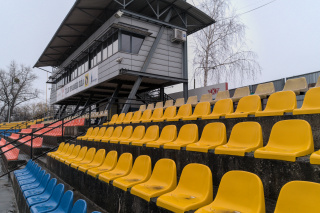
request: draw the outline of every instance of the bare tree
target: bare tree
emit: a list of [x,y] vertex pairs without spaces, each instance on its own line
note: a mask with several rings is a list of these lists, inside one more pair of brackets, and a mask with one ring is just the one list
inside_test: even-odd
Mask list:
[[247,50],[245,39],[245,26],[236,14],[231,8],[229,0],[199,0],[196,6],[205,12],[217,22],[196,33],[193,37],[194,51],[195,56],[193,62],[193,66],[196,67],[194,75],[198,77],[194,79],[201,81],[202,86],[206,86],[210,83],[220,83],[223,81],[233,81],[242,84],[244,79],[255,79],[256,75],[260,73],[261,69],[256,59],[256,55],[254,52]]
[[33,72],[31,68],[26,66],[22,64],[18,65],[16,62],[12,61],[9,66],[7,70],[0,69],[0,100],[1,102],[0,113],[6,113],[4,117],[6,121],[10,121],[10,116],[16,107],[25,102],[35,99],[39,97],[40,91],[32,87],[32,83],[38,78]]
[[12,114],[12,119],[13,121],[30,120],[41,118],[47,113],[49,109],[49,105],[48,105],[44,102],[35,102],[35,103],[28,104],[30,103],[26,103],[20,106],[17,106],[14,110]]

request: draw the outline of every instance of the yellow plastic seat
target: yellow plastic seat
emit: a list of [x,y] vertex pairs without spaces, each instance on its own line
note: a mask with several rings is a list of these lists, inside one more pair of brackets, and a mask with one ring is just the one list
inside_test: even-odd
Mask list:
[[227,212],[234,213],[238,212],[253,213],[266,213],[265,208],[264,191],[262,182],[258,176],[252,173],[244,171],[228,171],[222,178],[218,190],[216,197],[212,203],[197,210],[195,213],[212,213]]
[[157,140],[149,142],[146,143],[146,147],[149,147],[160,148],[160,146],[165,144],[176,140],[177,136],[177,129],[175,125],[168,125],[163,128],[160,136]]
[[73,159],[77,157],[80,151],[81,147],[82,146],[78,145],[74,147],[71,154],[68,156],[61,156],[56,158],[56,160],[57,160],[61,162],[65,162],[64,161],[69,159]]
[[228,98],[227,99],[223,99],[216,102],[214,106],[213,110],[211,114],[202,116],[201,118],[204,119],[218,119],[223,116],[227,116],[225,115],[228,114],[233,113],[234,107],[233,109],[233,104],[232,99]]
[[47,156],[55,155],[56,154],[61,153],[65,144],[64,142],[61,142],[59,145],[58,149],[56,151],[47,153]]
[[87,137],[90,136],[93,130],[93,127],[90,127],[87,131],[85,135],[83,136],[81,136],[77,137],[77,140],[84,140],[82,139],[86,140]]
[[246,96],[249,96],[250,94],[250,90],[248,86],[245,87],[237,88],[234,93],[233,97],[232,98],[233,102],[237,102],[238,101],[242,98]]
[[282,91],[292,91],[297,95],[298,95],[302,92],[306,92],[308,89],[308,84],[305,77],[301,77],[301,78],[290,79],[286,80],[286,82]]
[[[92,140],[98,142],[99,142],[103,139],[107,139],[110,138],[113,132],[114,128],[115,127],[111,126],[107,128],[103,133],[103,135],[100,135],[98,132],[98,135]],[[104,127],[100,128],[100,131],[102,128],[106,128]]]
[[67,152],[70,145],[69,143],[66,143],[63,148],[63,150],[59,153],[55,153],[57,154],[52,153],[50,157],[55,158],[56,155],[60,156],[58,155],[63,155]]
[[270,83],[266,83],[257,85],[257,87],[255,91],[254,95],[259,95],[261,99],[264,99],[271,95],[271,94],[275,92],[275,90],[274,83],[272,82],[268,82]]
[[192,96],[188,97],[186,104],[191,104],[193,108],[194,107],[198,104],[198,97],[196,96]]
[[185,99],[183,98],[180,98],[176,99],[174,106],[179,107],[180,107],[185,104]]
[[122,132],[123,127],[121,126],[117,126],[119,127],[116,127],[112,133],[112,134],[111,136],[107,138],[108,137],[104,137],[101,139],[101,143],[102,142],[108,143],[111,139],[112,140],[116,139],[115,140],[119,137],[120,137],[120,136]]
[[152,114],[152,110],[150,109],[148,109],[144,111],[140,119],[138,120],[133,120],[132,118],[131,123],[139,123],[144,121],[149,120]]
[[92,162],[94,157],[96,153],[96,148],[90,148],[86,153],[84,158],[83,159],[83,160],[75,162],[72,162],[70,165],[70,167],[77,169],[78,167],[82,165],[91,163]]
[[125,118],[124,118],[122,123],[125,124],[129,124],[130,123],[133,116],[133,112],[128,112],[127,114],[126,112]]
[[94,168],[101,166],[104,161],[106,152],[105,149],[99,149],[95,154],[95,155],[91,163],[86,164],[82,165],[81,164],[78,168],[79,171],[85,172],[89,169]]
[[118,117],[118,114],[114,114],[109,122],[104,123],[103,125],[114,125]]
[[141,155],[136,158],[136,159],[133,166],[131,171],[128,175],[118,178],[113,181],[113,186],[114,186],[121,189],[125,191],[135,185],[146,181],[150,178],[151,174],[151,158],[147,155]]
[[213,198],[213,193],[212,174],[210,169],[205,165],[195,163],[191,163],[184,167],[177,187],[172,191],[160,196],[157,200],[156,204],[160,207],[167,209],[174,212],[181,213],[188,211],[197,209],[212,202]]
[[130,193],[144,199],[144,200],[148,201],[152,198],[157,197],[173,190],[176,188],[177,182],[176,165],[174,161],[170,159],[161,159],[156,162],[152,174],[149,180],[143,183],[138,184],[132,187]]
[[118,155],[117,151],[113,151],[115,150],[108,152],[106,157],[105,157],[104,161],[101,166],[94,168],[89,169],[87,172],[87,174],[93,176],[91,177],[96,177],[100,174],[104,172],[110,171],[116,167]]
[[142,120],[142,123],[145,123],[153,121],[155,119],[160,119],[163,115],[163,108],[156,108],[153,112],[151,117],[150,118],[146,120]]
[[141,140],[135,140],[131,142],[131,145],[138,146],[142,146],[147,143],[153,141],[157,140],[159,137],[159,127],[158,125],[154,125],[149,127],[148,128],[144,136]]
[[133,116],[130,122],[127,123],[123,122],[124,124],[135,123],[139,123],[142,115],[142,112],[141,111],[138,111],[134,112]]
[[246,96],[240,99],[240,100],[238,103],[238,104],[237,108],[235,112],[230,114],[226,114],[225,118],[233,118],[248,117],[248,115],[253,115],[257,113],[255,112],[261,111],[261,101],[260,96],[256,95],[252,95],[250,96]]
[[146,105],[140,105],[139,111],[143,111],[146,110]]
[[123,140],[126,140],[130,138],[132,134],[133,131],[133,127],[131,126],[126,126],[123,130],[120,136],[119,137],[110,139],[111,140],[108,142],[113,143],[117,144],[119,141]]
[[176,107],[174,106],[169,106],[171,107],[167,107],[162,117],[160,118],[154,119],[151,121],[156,122],[162,122],[170,118],[172,118],[176,116]]
[[145,110],[153,110],[154,109],[154,105],[155,104],[151,103],[147,105],[147,109]]
[[64,164],[69,165],[74,162],[79,162],[83,160],[87,152],[87,147],[85,146],[86,147],[82,147],[80,151],[79,152],[79,153],[76,158],[65,159]]
[[217,101],[225,99],[229,99],[230,97],[230,95],[229,90],[224,90],[226,91],[218,91],[218,92],[215,99],[211,102],[214,104],[217,102]]
[[133,141],[141,140],[144,137],[145,133],[145,126],[137,126],[134,130],[130,138],[126,139],[120,141],[120,144],[124,144],[128,145]]
[[192,115],[185,117],[182,118],[182,120],[198,120],[196,119],[203,117],[201,116],[209,115],[211,110],[210,105],[210,103],[208,102],[202,102],[197,104],[194,111]]
[[320,162],[320,150],[317,151],[311,154],[310,159],[310,163],[313,164],[318,164],[319,166]]
[[67,156],[71,155],[71,154],[73,150],[75,145],[73,144],[69,145],[69,146],[66,152],[64,153],[62,153],[54,155],[54,159],[56,159],[61,156],[67,157]]
[[[93,131],[92,135],[86,139],[88,140],[86,141],[93,141],[97,138],[101,138],[104,134],[106,130],[106,127],[101,127],[100,130],[97,126]],[[97,132],[95,135],[96,130]],[[97,130],[95,129],[98,128]]]
[[179,150],[183,147],[187,146],[189,144],[194,143],[198,141],[198,126],[195,124],[187,124],[183,126],[182,126],[180,130],[177,138],[175,141],[164,144],[163,147],[165,149],[172,149]]
[[245,153],[253,151],[263,146],[262,130],[260,124],[256,122],[242,122],[238,123],[233,127],[227,144],[219,146],[215,148],[215,154],[235,155],[240,156],[245,156]]
[[199,102],[209,102],[211,106],[213,103],[212,93],[206,93],[208,94],[203,94],[201,97]]
[[165,109],[169,107],[173,106],[173,100],[167,100],[165,103],[164,107],[163,108]]
[[126,115],[125,113],[121,113],[118,117],[115,123],[116,124],[121,124],[123,121]]
[[199,141],[195,143],[192,143],[186,146],[186,150],[189,151],[203,152],[207,153],[209,149],[213,149],[218,146],[225,144],[227,142],[226,129],[225,125],[222,123],[218,122],[216,123],[210,123],[205,126],[202,133],[201,137]]
[[283,120],[276,123],[272,128],[269,139],[268,144],[264,147],[257,149],[254,154],[254,158],[272,159],[290,161],[295,162],[296,158],[310,154],[314,151],[314,147],[313,138],[311,127],[309,123],[304,120],[295,119],[293,120]]
[[303,181],[292,181],[285,184],[282,188],[279,195],[276,205],[274,213],[313,213],[320,212],[320,195],[319,197],[320,191],[320,184],[318,183]]
[[294,109],[293,111],[293,115],[306,114],[319,114],[320,112],[320,89],[319,87],[315,87],[313,88],[312,88],[306,92],[302,106],[300,109]]
[[157,102],[154,109],[163,108],[163,102]]
[[184,117],[190,116],[192,113],[192,108],[191,104],[186,104],[184,105],[183,105],[180,107],[176,116],[172,118],[167,118],[167,121],[178,121]]
[[266,107],[263,111],[260,112],[256,112],[255,115],[256,117],[269,116],[281,116],[285,114],[283,113],[293,112],[294,108],[295,110],[297,106],[296,96],[294,92],[292,91],[282,91],[271,94],[268,100]]
[[119,158],[117,164],[113,170],[101,173],[98,177],[99,180],[109,183],[111,181],[117,178],[125,176],[131,171],[132,167],[132,161],[133,161],[131,153],[123,153]]

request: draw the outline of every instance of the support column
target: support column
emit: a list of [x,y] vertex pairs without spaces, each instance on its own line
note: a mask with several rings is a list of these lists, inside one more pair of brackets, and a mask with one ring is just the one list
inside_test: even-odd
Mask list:
[[[182,58],[183,62],[183,79],[189,80],[188,79],[188,61],[187,44],[187,37],[186,40],[183,44],[183,49],[182,47],[183,54]],[[188,98],[188,81],[183,83],[183,96],[186,102]],[[186,26],[187,24],[187,19],[185,13],[184,15],[184,19]]]
[[85,112],[86,108],[89,104],[94,94],[92,93],[91,93],[85,104],[81,113],[82,116]]
[[83,97],[81,97],[78,102],[75,109],[74,110],[73,114],[77,112],[79,108],[82,101],[83,101]]
[[64,105],[60,105],[59,109],[58,110],[54,116],[54,119],[58,118],[58,114],[59,115],[61,110],[63,106]]
[[[105,108],[105,110],[109,111],[115,101],[116,96],[117,97],[122,85],[123,84],[118,84],[116,88],[110,98]],[[100,121],[100,124],[104,123],[106,121],[107,117],[103,117]]]
[[63,105],[63,107],[60,113],[59,114],[59,120],[61,118],[66,109],[68,105]]
[[161,87],[160,90],[160,100],[163,101],[164,101],[164,87]]

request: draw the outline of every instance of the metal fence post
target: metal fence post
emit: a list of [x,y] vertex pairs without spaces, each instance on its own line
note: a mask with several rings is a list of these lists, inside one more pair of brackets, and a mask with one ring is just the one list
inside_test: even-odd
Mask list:
[[64,143],[64,117],[62,120],[62,140]]
[[31,133],[31,147],[30,154],[30,158],[33,159],[33,133]]
[[91,125],[91,104],[89,107],[89,128]]

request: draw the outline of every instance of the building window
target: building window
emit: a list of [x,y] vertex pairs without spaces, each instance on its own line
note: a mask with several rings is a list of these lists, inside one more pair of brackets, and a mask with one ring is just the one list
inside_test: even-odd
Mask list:
[[139,51],[143,42],[144,38],[144,36],[139,35],[131,33],[126,32],[122,32],[121,35],[121,51],[136,54],[138,54]]

